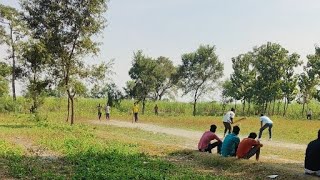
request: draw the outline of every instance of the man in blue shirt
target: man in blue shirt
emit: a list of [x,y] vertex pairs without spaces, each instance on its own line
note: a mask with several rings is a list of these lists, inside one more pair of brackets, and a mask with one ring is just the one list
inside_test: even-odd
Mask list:
[[222,142],[221,155],[224,157],[232,156],[236,156],[236,152],[239,144],[240,143],[240,139],[239,139],[238,135],[240,131],[240,128],[238,126],[234,126],[233,129],[232,133],[227,135],[224,139],[223,144]]
[[269,140],[272,140],[272,130],[271,132],[273,125],[273,121],[268,117],[263,114],[262,113],[260,117],[261,125],[260,131],[259,133],[258,140],[260,140],[262,135],[262,133],[264,130],[264,129],[268,128],[269,132]]

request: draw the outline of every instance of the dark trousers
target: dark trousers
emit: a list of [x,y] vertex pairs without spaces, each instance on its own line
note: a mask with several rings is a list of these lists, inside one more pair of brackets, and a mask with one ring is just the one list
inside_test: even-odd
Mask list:
[[134,119],[136,123],[138,120],[138,113],[134,113]]
[[109,120],[110,118],[110,113],[106,113],[106,119]]
[[[206,147],[205,152],[207,152],[212,153],[212,149],[216,147],[217,147],[217,153],[221,154],[221,150],[222,142],[218,141],[217,142],[211,143],[209,143],[207,149]],[[200,148],[199,150],[201,151]]]
[[98,112],[98,116],[99,120],[100,120],[102,113],[100,112]]
[[228,130],[229,135],[231,132],[231,124],[228,122],[223,122],[225,128],[224,132],[224,136]]
[[261,126],[260,130],[258,138],[261,138],[262,134],[262,133],[264,130],[264,129],[268,128],[269,132],[269,138],[272,138],[272,130],[271,132],[273,125],[274,124],[267,123],[262,127]]
[[247,159],[248,159],[255,155],[256,153],[256,159],[258,160],[259,159],[260,151],[260,146],[258,146],[260,145],[256,146],[250,149],[250,151],[242,158]]

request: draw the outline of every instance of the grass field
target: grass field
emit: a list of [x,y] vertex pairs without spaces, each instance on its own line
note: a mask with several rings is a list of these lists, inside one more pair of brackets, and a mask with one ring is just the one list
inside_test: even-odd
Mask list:
[[[278,179],[300,179],[311,178],[302,174],[303,170],[302,164],[293,161],[303,162],[304,150],[294,150],[278,147],[264,147],[263,156],[275,157],[274,159],[264,160],[260,162],[236,160],[232,158],[222,158],[214,154],[200,153],[194,150],[188,150],[177,145],[185,140],[180,137],[148,132],[137,129],[93,125],[88,122],[96,119],[96,103],[104,103],[103,99],[98,101],[90,100],[78,100],[76,107],[76,124],[71,126],[65,122],[65,101],[58,99],[49,99],[36,117],[31,116],[22,110],[18,113],[0,113],[0,174],[2,178],[43,179],[178,179],[265,179],[267,175],[276,174],[280,175]],[[319,121],[291,120],[274,117],[274,140],[304,144],[314,139],[320,126]],[[222,132],[221,116],[201,116],[193,117],[189,115],[175,116],[155,116],[148,113],[140,117],[141,122],[192,130],[201,131],[207,130],[210,124],[214,123],[218,125],[218,133]],[[241,122],[241,135],[245,136],[250,132],[259,130],[259,122],[257,117],[250,117]],[[132,121],[128,110],[112,110],[112,118],[127,121]],[[292,162],[280,160],[284,158]]]

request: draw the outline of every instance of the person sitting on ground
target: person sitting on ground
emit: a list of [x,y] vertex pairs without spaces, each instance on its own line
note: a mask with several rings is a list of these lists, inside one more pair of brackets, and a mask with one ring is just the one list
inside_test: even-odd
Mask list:
[[239,144],[240,140],[238,136],[240,130],[239,126],[234,126],[233,129],[232,133],[227,135],[224,140],[222,144],[221,153],[221,154],[223,157],[236,156],[237,149]]
[[310,142],[307,147],[305,155],[305,161],[304,165],[305,169],[305,174],[315,175],[320,177],[320,130],[319,128],[318,134],[318,138],[315,140]]
[[[202,136],[198,144],[198,147],[199,151],[203,152],[207,152],[212,153],[212,149],[216,147],[217,147],[217,151],[220,155],[222,140],[215,134],[217,126],[213,124],[210,128],[210,131],[206,131]],[[212,140],[216,140],[216,142],[212,143],[211,142]]]
[[248,137],[249,138],[244,138],[240,143],[237,150],[236,154],[238,158],[248,159],[255,155],[256,155],[256,159],[258,162],[260,153],[260,149],[263,145],[258,141],[254,139],[258,136],[257,135],[255,132],[251,132]]

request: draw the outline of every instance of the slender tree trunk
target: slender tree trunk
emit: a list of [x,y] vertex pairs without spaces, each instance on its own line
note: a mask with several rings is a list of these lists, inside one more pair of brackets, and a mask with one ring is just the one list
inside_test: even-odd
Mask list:
[[285,98],[284,103],[283,116],[287,115],[286,114],[286,110],[287,98]]
[[275,105],[276,98],[274,97],[273,101],[272,114],[273,115],[274,115]]
[[246,100],[244,98],[243,103],[242,112],[243,116],[245,114],[245,110]]
[[69,120],[70,112],[70,99],[68,94],[67,110],[67,115],[66,122],[70,121]]
[[145,112],[145,98],[143,98],[142,105],[143,105],[142,108],[142,114],[146,113]]
[[70,96],[71,110],[71,125],[75,124],[74,123],[74,96]]
[[248,99],[248,104],[247,115],[250,115],[250,110],[251,106],[250,108],[251,104],[250,99]]
[[11,54],[12,58],[12,82],[11,80],[12,86],[12,90],[13,100],[16,101],[16,91],[15,87],[16,71],[16,66],[15,53],[15,49],[13,37],[13,30],[11,24],[9,24],[10,28],[10,36],[11,40],[12,56]]
[[304,114],[305,104],[305,102],[303,102],[302,113],[301,111],[303,117]]
[[193,116],[196,116],[196,109],[197,99],[197,95],[198,89],[197,89],[194,96],[193,110]]
[[277,115],[280,115],[280,108],[281,100],[278,100],[277,107]]

